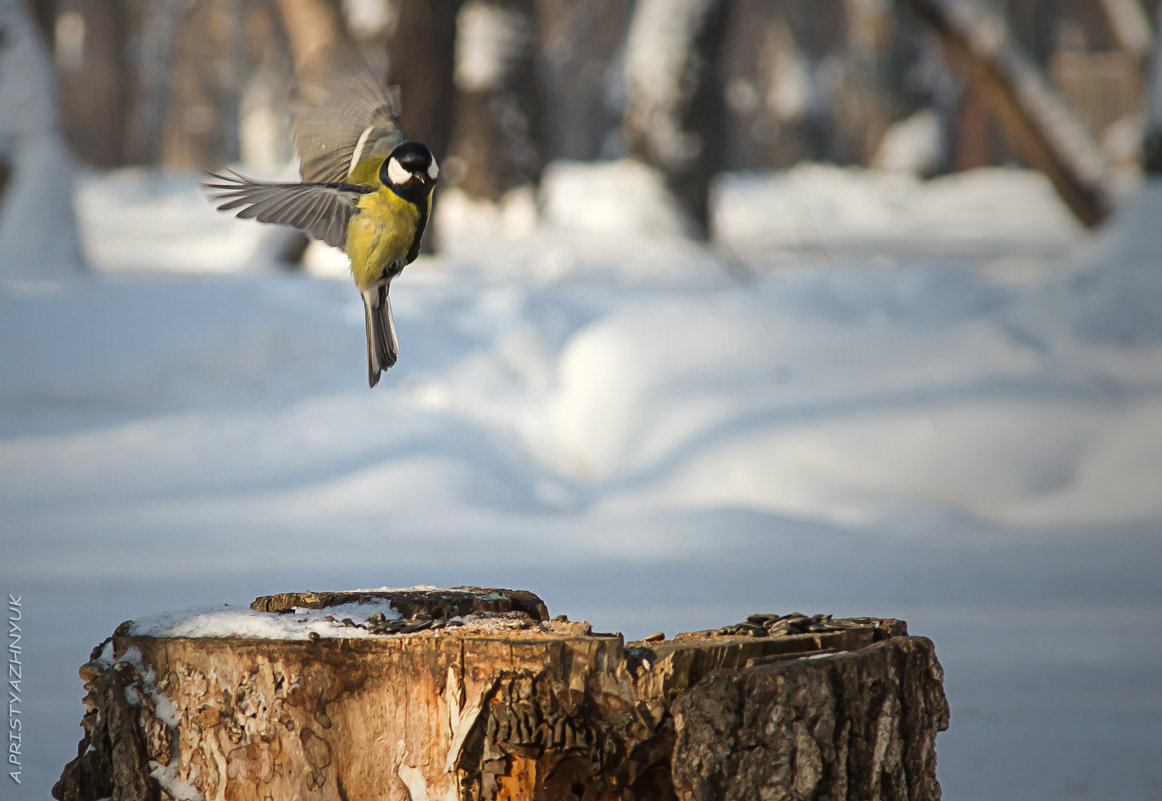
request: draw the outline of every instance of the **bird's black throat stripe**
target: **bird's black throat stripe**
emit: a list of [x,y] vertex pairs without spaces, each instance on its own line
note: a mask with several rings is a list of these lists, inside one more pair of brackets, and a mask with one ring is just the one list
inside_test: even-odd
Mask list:
[[430,193],[423,196],[421,200],[416,203],[420,215],[418,220],[414,237],[408,252],[407,260],[409,264],[417,258],[421,247],[421,242],[426,226],[430,212],[430,208],[429,203]]

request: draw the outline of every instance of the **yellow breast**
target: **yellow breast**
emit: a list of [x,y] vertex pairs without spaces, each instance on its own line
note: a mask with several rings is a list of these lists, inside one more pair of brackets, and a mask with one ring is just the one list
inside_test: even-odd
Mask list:
[[386,267],[396,258],[405,258],[411,246],[419,223],[420,211],[415,205],[402,199],[388,188],[382,187],[378,191],[364,195],[358,202],[359,212],[353,216],[348,228],[346,248],[355,282],[360,289],[365,289],[377,281]]

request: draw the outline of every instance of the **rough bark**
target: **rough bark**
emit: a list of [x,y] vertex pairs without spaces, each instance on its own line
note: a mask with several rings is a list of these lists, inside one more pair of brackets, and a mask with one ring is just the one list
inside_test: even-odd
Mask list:
[[[62,801],[194,798],[260,799],[517,799],[629,801],[636,799],[799,798],[938,799],[932,739],[948,722],[939,666],[929,640],[908,636],[902,621],[761,615],[735,626],[634,643],[558,617],[548,622],[543,604],[532,594],[464,587],[457,591],[399,594],[399,606],[429,628],[405,634],[285,640],[138,636],[128,623],[80,670],[89,691],[84,740],[52,793]],[[282,603],[351,603],[350,596],[315,594],[257,599],[254,608],[283,611]],[[463,625],[432,630],[432,623],[468,609],[478,610]]]
[[[81,724],[86,734],[78,747],[78,758],[68,765],[52,793],[61,801],[91,801],[112,796],[122,801],[154,801],[160,797],[157,783],[150,775],[149,758],[169,763],[174,736],[156,717],[156,706],[141,691],[142,681],[140,673],[130,662],[98,662],[103,645],[95,648],[90,661],[78,671],[88,693],[85,698],[86,713]],[[138,700],[138,704],[130,703],[130,697]]]
[[1059,100],[1044,80],[1036,66],[1024,58],[1010,38],[1004,19],[991,7],[978,3],[954,3],[949,0],[898,0],[937,34],[950,58],[960,66],[979,95],[997,117],[1005,131],[1031,165],[1045,173],[1075,217],[1087,227],[1097,227],[1109,214],[1112,206],[1104,159],[1096,142],[1080,120]]
[[937,732],[948,727],[948,708],[942,689],[942,673],[930,640],[914,637],[877,643],[857,652],[837,653],[810,660],[783,661],[734,672],[721,672],[703,681],[675,704],[674,783],[681,797],[697,801],[764,798],[859,799],[907,799],[917,801],[941,797],[935,773],[934,744]]

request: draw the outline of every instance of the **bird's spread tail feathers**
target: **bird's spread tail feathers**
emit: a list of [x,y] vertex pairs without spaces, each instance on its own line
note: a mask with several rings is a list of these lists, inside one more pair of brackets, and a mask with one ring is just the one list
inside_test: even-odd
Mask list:
[[362,292],[365,307],[368,362],[368,378],[370,387],[376,387],[381,373],[395,364],[398,358],[399,346],[389,296],[389,283],[384,283],[372,287]]

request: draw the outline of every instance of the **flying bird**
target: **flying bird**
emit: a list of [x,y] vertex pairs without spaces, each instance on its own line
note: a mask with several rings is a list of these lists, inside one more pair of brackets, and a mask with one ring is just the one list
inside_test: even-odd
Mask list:
[[428,146],[407,140],[399,122],[399,89],[387,89],[357,56],[343,51],[325,50],[302,67],[290,105],[292,134],[300,163],[300,183],[283,183],[254,180],[231,170],[209,174],[214,180],[202,185],[221,211],[235,211],[237,217],[292,226],[346,253],[365,307],[369,386],[376,387],[382,373],[398,361],[399,345],[389,297],[391,281],[418,256],[422,237],[430,215],[439,168]]

